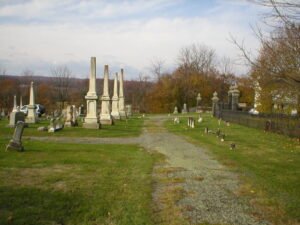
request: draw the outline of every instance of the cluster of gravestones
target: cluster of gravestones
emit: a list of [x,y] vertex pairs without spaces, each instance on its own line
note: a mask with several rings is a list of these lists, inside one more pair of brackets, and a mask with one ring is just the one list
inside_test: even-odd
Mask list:
[[[114,89],[112,99],[109,95],[109,76],[108,65],[105,65],[104,70],[104,78],[103,93],[101,97],[101,111],[99,115],[97,106],[98,100],[96,85],[96,57],[91,57],[91,64],[89,84],[89,90],[85,98],[87,102],[86,111],[86,115],[83,120],[83,127],[91,129],[99,129],[102,124],[106,124],[113,125],[115,120],[118,120],[123,118],[127,119],[127,117],[132,115],[132,109],[131,105],[125,105],[124,91],[123,86],[124,72],[122,68],[120,74],[116,73],[114,80]],[[30,91],[30,98],[28,108],[28,114],[26,118],[23,112],[19,112],[22,105],[22,97],[20,100],[20,107],[17,107],[16,96],[14,96],[14,106],[10,116],[9,127],[15,127],[15,133],[11,143],[19,143],[17,144],[9,144],[6,150],[12,149],[16,146],[21,145],[21,137],[23,132],[23,128],[29,123],[36,123],[38,119],[35,110],[33,82],[31,82]],[[41,131],[55,132],[61,130],[65,127],[71,127],[78,126],[78,117],[83,115],[83,106],[80,106],[77,113],[75,105],[68,105],[62,114],[57,112],[50,118],[50,125],[47,127],[39,127],[38,130]],[[23,150],[23,147],[18,147],[17,150]],[[6,115],[2,110],[2,114]],[[15,141],[18,139],[19,137],[19,141]]]
[[188,127],[193,128],[195,128],[195,119],[193,117],[189,117],[188,120]]

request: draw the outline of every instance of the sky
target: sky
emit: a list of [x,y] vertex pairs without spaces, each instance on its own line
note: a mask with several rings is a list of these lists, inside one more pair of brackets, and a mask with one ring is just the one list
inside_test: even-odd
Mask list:
[[117,0],[0,0],[0,69],[10,75],[20,75],[29,70],[35,75],[50,76],[52,68],[63,65],[67,66],[75,77],[87,78],[89,73],[90,57],[97,56],[97,77],[103,76],[104,65],[108,64],[112,75],[124,67],[126,79],[136,79],[139,74],[151,75],[150,71],[151,63],[158,60],[163,61],[163,70],[169,72],[175,68],[180,49],[193,44],[204,44],[215,50],[218,58],[228,57],[233,61],[232,71],[240,75],[247,73],[248,68],[241,61],[241,54],[237,48],[230,40],[231,34],[239,41],[244,41],[248,49],[255,54],[259,48],[259,43],[250,27],[257,24],[261,18],[262,9],[246,0],[129,0],[125,1]]

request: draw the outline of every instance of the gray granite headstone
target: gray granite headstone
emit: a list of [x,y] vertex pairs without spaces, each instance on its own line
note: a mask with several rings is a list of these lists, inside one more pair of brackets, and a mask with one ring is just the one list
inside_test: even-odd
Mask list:
[[11,150],[24,151],[24,149],[22,145],[22,141],[21,140],[25,124],[23,121],[18,121],[16,125],[15,130],[13,136],[13,137],[10,141],[6,148],[6,152],[7,151]]

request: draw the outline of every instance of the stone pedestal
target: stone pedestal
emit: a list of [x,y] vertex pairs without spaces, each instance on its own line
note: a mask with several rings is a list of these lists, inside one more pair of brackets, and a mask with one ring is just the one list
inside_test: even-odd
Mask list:
[[119,78],[120,85],[119,102],[119,113],[121,118],[125,118],[126,119],[127,117],[125,109],[125,105],[124,92],[123,82],[124,76],[124,71],[122,68],[121,71]]
[[99,129],[100,127],[97,114],[97,103],[98,97],[96,91],[96,57],[91,57],[91,66],[90,73],[89,90],[85,98],[87,101],[87,111],[86,116],[84,120],[83,126],[84,128],[93,129]]
[[28,112],[27,117],[25,121],[27,122],[25,123],[35,123],[37,122],[37,118],[35,106],[35,100],[33,84],[35,83],[31,82],[30,91],[30,98],[28,108]]
[[114,82],[114,93],[112,99],[112,110],[111,114],[114,120],[115,119],[120,119],[119,107],[119,103],[118,88],[118,75],[116,72]]
[[101,99],[102,103],[101,106],[100,123],[103,124],[112,125],[113,123],[112,117],[110,111],[110,102],[109,91],[108,80],[109,76],[108,69],[108,65],[105,65],[104,72],[104,79],[103,94]]

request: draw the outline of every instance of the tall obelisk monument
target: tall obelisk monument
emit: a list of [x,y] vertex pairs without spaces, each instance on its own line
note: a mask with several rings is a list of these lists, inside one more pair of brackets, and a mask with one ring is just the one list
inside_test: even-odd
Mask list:
[[109,87],[109,76],[108,65],[105,65],[104,72],[104,81],[103,90],[103,94],[101,98],[102,103],[101,106],[100,123],[103,124],[107,124],[112,125],[113,120],[110,112],[110,106]]

